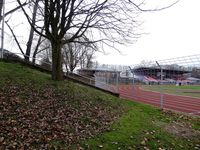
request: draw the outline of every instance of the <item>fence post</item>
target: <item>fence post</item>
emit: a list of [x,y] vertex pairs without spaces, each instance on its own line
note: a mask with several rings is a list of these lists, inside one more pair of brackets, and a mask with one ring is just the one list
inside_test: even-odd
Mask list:
[[160,74],[161,77],[159,78],[161,79],[160,86],[160,107],[162,111],[163,109],[164,102],[163,95],[163,70],[161,65],[160,67],[160,65],[156,60],[156,63],[160,69],[161,73]]

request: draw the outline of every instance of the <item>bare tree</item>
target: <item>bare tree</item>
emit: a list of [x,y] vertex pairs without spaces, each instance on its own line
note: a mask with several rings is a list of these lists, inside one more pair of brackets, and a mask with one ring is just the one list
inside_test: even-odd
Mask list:
[[79,43],[74,42],[72,43],[68,43],[63,46],[63,55],[64,63],[66,67],[67,71],[73,72],[73,71],[79,64],[82,67],[91,67],[92,63],[93,56],[95,52],[98,49],[95,43],[90,43],[86,37],[83,37],[78,39],[79,41]]
[[192,76],[193,77],[200,78],[200,68],[194,67],[193,66],[191,74]]
[[[41,64],[40,63],[40,60],[43,60],[44,62],[46,59],[49,64],[52,64],[52,53],[51,44],[48,40],[41,37],[40,37],[39,37],[38,42],[36,45],[35,50],[33,54],[33,58],[32,62],[36,63],[36,61],[37,60],[38,60],[37,63]],[[36,59],[36,55],[37,55],[37,59]],[[40,42],[40,38],[41,38],[41,40]]]
[[93,66],[94,61],[93,63],[93,61],[95,52],[98,50],[98,47],[94,44],[90,45],[88,45],[86,46],[84,51],[82,52],[84,52],[81,57],[80,60],[80,64],[81,68],[92,68]]
[[12,27],[8,24],[8,21],[5,22],[8,27],[9,28],[12,35],[15,41],[16,42],[19,49],[23,56],[25,56],[25,54],[22,47],[21,47],[20,43],[17,38],[17,37],[14,32]]
[[[18,7],[12,8],[6,12],[5,11],[4,17],[5,17],[13,13],[21,8],[20,6],[16,6]],[[3,0],[1,0],[0,5],[0,23],[1,23],[3,16]],[[25,2],[24,3],[23,2],[21,6],[24,6],[28,4],[29,3]]]
[[[28,61],[29,61],[31,51],[32,43],[34,35],[34,31],[32,27],[30,30],[29,37],[27,44],[25,56],[25,60]],[[32,21],[32,25],[35,26],[36,22],[36,18],[38,6],[39,0],[36,0],[33,6]]]
[[[63,45],[68,43],[75,42],[80,42],[76,40],[84,35],[88,37],[87,33],[93,33],[95,38],[90,42],[95,42],[102,41],[108,45],[113,46],[113,43],[117,42],[118,43],[123,44],[128,42],[131,43],[141,35],[136,32],[139,25],[140,25],[134,16],[137,16],[140,12],[145,11],[142,8],[143,3],[138,4],[131,0],[40,0],[44,7],[44,16],[45,34],[42,34],[45,37],[50,40],[52,48],[52,80],[62,80],[62,73],[61,50]],[[32,28],[39,34],[41,34],[31,20],[28,15],[26,11],[22,5],[21,0],[17,0],[29,22]],[[67,39],[64,38],[65,34],[70,35]]]
[[[14,28],[13,27],[9,25],[9,19],[8,21],[7,19],[6,24],[10,30],[11,33],[19,49],[24,57],[24,58],[26,61],[30,61],[32,48],[34,41],[36,38],[33,37],[37,37],[37,36],[34,31],[33,28],[30,28],[28,40],[26,45],[26,49],[22,49],[24,48],[22,47],[20,41],[17,36],[14,32]],[[39,0],[36,0],[33,4],[24,2],[23,5],[24,7],[26,3],[28,7],[29,8],[31,13],[30,12],[30,16],[32,16],[31,20],[34,26],[36,24],[37,20],[38,13],[37,13],[39,6],[38,7]],[[39,49],[39,47],[43,41],[42,37],[40,34],[37,40],[37,43],[34,50],[33,54],[33,58],[34,57],[32,61],[35,62],[35,58],[37,53],[39,52],[37,51],[41,52],[37,49]],[[19,6],[14,9],[15,10],[16,10],[20,8],[20,6]],[[43,27],[41,30],[41,34],[43,31]],[[10,10],[9,12],[11,12]]]
[[66,70],[72,72],[73,72],[73,71],[77,65],[80,59],[80,49],[79,49],[77,44],[73,43],[70,43],[66,44],[63,48],[63,53],[64,63],[66,67]]
[[49,49],[44,49],[46,50],[42,51],[42,55],[43,55],[40,61],[40,65],[44,68],[48,70],[52,70],[51,62],[50,57],[50,54],[51,56]]
[[[32,63],[35,64],[36,62],[36,58],[37,54],[38,54],[47,49],[50,49],[50,46],[48,45],[42,46],[44,42],[45,44],[46,39],[45,39],[40,35],[39,35],[36,46],[35,47],[33,53],[32,59]],[[43,33],[43,30],[42,31]]]
[[3,19],[1,31],[2,34],[1,37],[1,45],[2,57],[3,55],[4,51],[3,53],[4,45],[4,31],[5,33],[4,28],[5,17],[10,14],[11,14],[16,11],[22,6],[26,5],[27,3],[26,2],[22,4],[21,5],[21,6],[16,7],[6,12],[5,11],[5,0],[1,0],[0,5],[0,24]]

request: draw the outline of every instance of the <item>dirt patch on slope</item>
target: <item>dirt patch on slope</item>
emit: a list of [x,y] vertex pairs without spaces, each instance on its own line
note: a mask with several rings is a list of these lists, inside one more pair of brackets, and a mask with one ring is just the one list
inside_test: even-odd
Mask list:
[[178,137],[183,138],[189,138],[196,137],[200,137],[200,132],[196,130],[192,129],[192,127],[186,124],[176,123],[177,122],[169,124],[166,127],[165,125],[165,130],[169,133],[170,133]]

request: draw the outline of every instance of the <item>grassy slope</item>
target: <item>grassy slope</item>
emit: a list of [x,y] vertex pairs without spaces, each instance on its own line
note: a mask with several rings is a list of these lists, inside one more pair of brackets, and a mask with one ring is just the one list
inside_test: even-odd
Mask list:
[[[168,112],[161,112],[153,107],[120,99],[90,88],[77,84],[72,83],[67,81],[63,82],[55,82],[51,80],[49,75],[18,65],[9,64],[0,62],[0,138],[0,149],[9,148],[23,148],[27,149],[40,148],[77,149],[80,145],[80,148],[89,149],[157,149],[161,148],[174,149],[190,149],[199,148],[200,141],[198,131],[200,131],[200,119],[172,113]],[[173,134],[166,131],[166,126],[182,127],[178,134]],[[120,118],[120,114],[124,114]],[[115,119],[115,123],[111,124]]]
[[52,145],[58,145],[62,147],[67,147],[87,137],[91,137],[107,129],[112,122],[117,118],[123,109],[119,99],[99,91],[77,84],[67,81],[58,82],[52,81],[50,75],[33,70],[20,65],[5,63],[0,62],[0,132],[0,148],[10,148],[14,147],[14,149],[18,148],[30,148],[30,149],[42,147],[52,147]]

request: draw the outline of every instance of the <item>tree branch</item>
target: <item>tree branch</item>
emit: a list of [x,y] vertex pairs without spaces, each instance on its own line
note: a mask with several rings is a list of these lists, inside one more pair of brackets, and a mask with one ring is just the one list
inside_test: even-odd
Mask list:
[[19,5],[26,17],[29,24],[30,24],[31,28],[33,28],[34,31],[38,34],[48,39],[48,36],[47,36],[43,34],[34,27],[36,26],[34,26],[29,18],[29,16],[26,12],[23,5],[21,4],[20,0],[17,0],[17,1]]
[[140,5],[138,5],[133,2],[131,1],[133,0],[129,0],[129,2],[135,6],[139,11],[146,12],[159,11],[169,8],[173,6],[179,2],[181,0],[178,0],[175,2],[165,7],[153,9],[143,9],[140,7],[138,6]]
[[24,57],[25,55],[21,46],[20,45],[19,41],[18,41],[16,36],[15,36],[14,32],[10,26],[7,21],[5,22],[8,27],[10,30],[17,44],[19,49],[23,55]]

